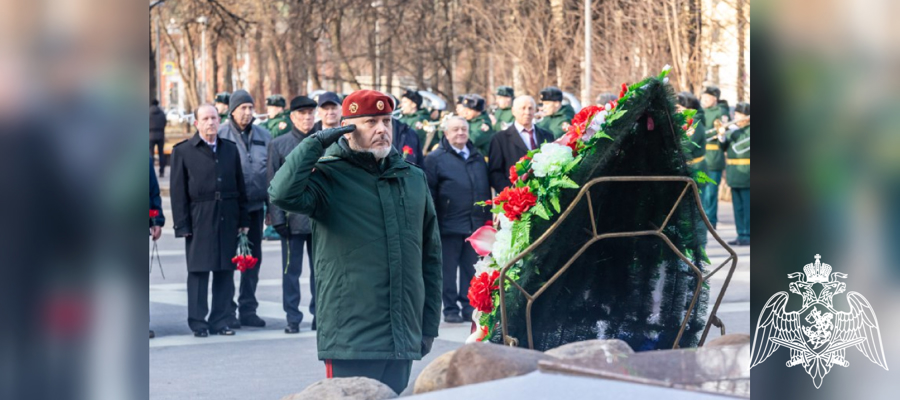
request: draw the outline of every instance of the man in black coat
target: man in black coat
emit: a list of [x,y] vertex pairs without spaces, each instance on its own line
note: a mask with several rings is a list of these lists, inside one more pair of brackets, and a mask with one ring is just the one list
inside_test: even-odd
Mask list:
[[[299,325],[305,316],[299,309],[301,298],[301,289],[299,280],[302,272],[303,257],[305,244],[309,262],[311,299],[309,309],[311,314],[315,317],[315,280],[314,276],[310,221],[308,216],[295,213],[287,213],[271,203],[268,208],[269,217],[271,224],[281,237],[283,279],[282,284],[283,307],[286,314],[287,326],[284,333],[292,334],[299,333]],[[293,130],[272,140],[269,147],[267,176],[269,182],[284,163],[287,156],[294,148],[313,133],[317,103],[306,96],[298,96],[290,101],[290,117]]]
[[[470,282],[475,273],[474,266],[478,257],[471,245],[465,241],[474,231],[492,220],[488,207],[476,206],[477,202],[491,199],[487,165],[483,156],[469,139],[467,121],[460,117],[452,117],[447,122],[444,137],[436,150],[428,154],[425,159],[425,169],[436,210],[441,235],[443,270],[443,285],[442,294],[444,318],[446,322],[453,323],[471,321],[473,309],[467,298]],[[459,277],[457,285],[457,270]]]
[[516,121],[506,129],[495,134],[490,145],[489,166],[491,187],[498,193],[511,184],[509,180],[509,171],[511,167],[531,150],[539,147],[540,145],[554,140],[552,133],[536,126],[533,122],[536,108],[535,100],[529,96],[519,96],[513,101],[512,112]]
[[413,128],[394,117],[392,123],[392,127],[393,145],[398,152],[402,155],[405,160],[420,167],[424,161],[421,144],[419,140],[419,136]]
[[[218,137],[219,117],[215,107],[210,104],[203,104],[195,111],[197,132],[193,137],[178,144],[173,149],[172,175],[170,188],[175,235],[185,238],[188,275],[188,323],[196,337],[205,337],[209,334],[234,335],[228,324],[233,318],[234,310],[232,303],[235,291],[233,277],[235,266],[231,260],[236,251],[238,231],[249,231],[250,220],[247,209],[247,199],[240,156],[235,143]],[[207,320],[208,305],[207,296],[210,271],[213,275],[212,290],[212,309]]]
[[149,129],[150,131],[150,155],[153,156],[155,146],[159,160],[159,176],[163,178],[165,170],[166,160],[164,152],[165,134],[165,128],[167,124],[167,120],[164,112],[159,106],[158,100],[151,100]]

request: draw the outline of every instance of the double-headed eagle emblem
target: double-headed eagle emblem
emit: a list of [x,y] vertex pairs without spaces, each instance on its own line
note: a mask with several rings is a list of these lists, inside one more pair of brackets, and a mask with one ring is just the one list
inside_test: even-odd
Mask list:
[[874,363],[888,371],[876,316],[869,302],[858,292],[848,292],[846,297],[850,307],[849,313],[833,309],[833,297],[845,291],[846,283],[837,281],[837,277],[845,280],[847,274],[832,271],[831,265],[821,263],[821,256],[817,254],[815,263],[805,265],[803,274],[799,272],[788,274],[788,278],[800,278],[789,285],[790,291],[804,297],[801,310],[789,312],[785,310],[789,296],[787,292],[778,292],[768,300],[759,318],[752,348],[751,368],[763,362],[782,346],[790,348],[790,357],[786,367],[801,365],[812,378],[816,387],[820,387],[825,375],[829,373],[833,364],[848,368],[849,364],[845,357],[846,348],[855,347]]

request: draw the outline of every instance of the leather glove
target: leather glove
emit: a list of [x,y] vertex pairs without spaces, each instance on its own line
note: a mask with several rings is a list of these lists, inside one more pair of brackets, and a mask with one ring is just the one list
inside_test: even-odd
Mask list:
[[351,124],[346,126],[336,128],[332,128],[319,131],[313,134],[312,137],[317,140],[322,144],[323,148],[328,148],[332,144],[339,140],[342,135],[352,132],[356,129],[355,125]]
[[283,238],[288,238],[290,235],[290,230],[286,224],[281,224],[273,226],[273,229]]
[[433,345],[434,337],[423,336],[422,339],[422,350],[421,348],[422,357],[424,357],[431,352],[432,346]]

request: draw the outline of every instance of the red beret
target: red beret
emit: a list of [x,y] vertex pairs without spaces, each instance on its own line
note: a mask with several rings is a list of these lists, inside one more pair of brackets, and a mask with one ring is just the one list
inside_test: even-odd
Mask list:
[[381,115],[390,115],[393,110],[393,100],[388,96],[382,92],[371,90],[359,90],[350,94],[343,100],[342,107],[342,119]]

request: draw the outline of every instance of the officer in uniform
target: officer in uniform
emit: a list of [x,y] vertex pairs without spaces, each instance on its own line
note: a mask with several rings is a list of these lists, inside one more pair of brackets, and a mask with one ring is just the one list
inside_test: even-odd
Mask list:
[[717,102],[721,91],[715,86],[707,86],[701,95],[700,102],[704,115],[702,120],[706,133],[706,161],[708,170],[707,174],[715,183],[706,184],[703,189],[702,198],[704,210],[714,228],[717,224],[717,214],[719,183],[721,182],[722,173],[725,168],[725,157],[718,140],[714,122],[725,123],[728,119],[727,110],[723,110]]
[[554,138],[558,138],[562,136],[568,128],[575,113],[573,108],[569,104],[562,105],[563,97],[563,93],[558,87],[546,87],[540,91],[543,118],[536,124],[539,128],[549,131],[553,134]]
[[429,121],[430,117],[428,111],[422,108],[423,98],[417,91],[407,89],[402,96],[399,102],[401,113],[399,120],[413,129],[418,136],[420,145],[425,149],[429,149],[440,141],[437,135],[433,135],[430,143],[425,143],[427,133],[425,129],[425,124]]
[[214,104],[220,118],[220,124],[224,124],[228,119],[228,113],[230,97],[230,93],[226,91],[218,93],[215,97]]
[[469,133],[471,141],[481,154],[489,154],[490,143],[494,135],[494,131],[489,117],[485,111],[485,99],[477,94],[471,94],[464,97],[463,102],[463,117],[469,122]]
[[290,112],[285,110],[286,104],[285,98],[278,94],[267,97],[266,102],[268,119],[265,124],[266,129],[270,132],[273,139],[292,130],[292,127],[289,115]]
[[325,361],[327,378],[362,376],[381,381],[399,394],[407,387],[413,362],[430,353],[441,319],[442,251],[436,213],[424,171],[405,161],[392,145],[392,99],[379,91],[359,90],[346,97],[342,104],[342,127],[320,131],[301,141],[272,179],[269,190],[271,202],[287,212],[308,215],[312,223],[316,275],[318,328],[317,333],[318,358]]
[[499,86],[495,94],[496,104],[496,108],[492,117],[493,123],[493,130],[496,132],[502,131],[512,125],[515,120],[511,109],[513,97],[515,97],[513,88],[508,86]]
[[735,241],[727,242],[731,245],[750,246],[750,107],[749,103],[738,103],[735,107],[735,121],[729,128],[728,132],[718,135],[718,140],[721,144],[722,149],[727,152],[726,167],[726,180],[732,191],[732,199],[737,236]]
[[703,122],[704,112],[700,107],[699,101],[694,95],[684,90],[676,95],[676,111],[680,113],[688,109],[697,110],[693,118],[694,124],[694,129],[688,125],[688,142],[684,143],[684,150],[689,156],[688,163],[692,166],[692,170],[707,173],[707,166],[705,157],[706,149],[706,135],[705,126]]

